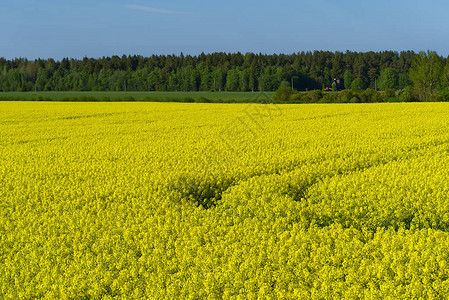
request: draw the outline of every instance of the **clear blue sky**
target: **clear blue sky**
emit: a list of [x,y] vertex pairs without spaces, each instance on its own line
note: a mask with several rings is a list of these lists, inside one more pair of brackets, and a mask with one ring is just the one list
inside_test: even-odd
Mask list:
[[256,0],[201,1],[157,0],[21,0],[8,1],[0,1],[0,57],[54,58],[71,57],[75,58],[133,54],[148,56],[155,54],[194,54],[216,52],[236,52],[289,53],[311,50],[352,51],[411,50],[434,50],[446,57],[449,53],[449,1],[435,0],[429,2],[413,0],[344,1],[326,0],[280,0],[276,1]]

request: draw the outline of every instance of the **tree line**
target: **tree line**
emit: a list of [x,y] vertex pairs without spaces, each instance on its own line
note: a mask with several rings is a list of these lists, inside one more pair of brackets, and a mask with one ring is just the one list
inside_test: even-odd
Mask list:
[[[432,74],[440,77],[428,86],[420,86],[422,97],[437,89],[441,89],[442,83],[441,77],[446,69],[446,58],[438,56],[435,52],[417,53],[410,51],[356,52],[348,51],[344,52],[315,51],[289,54],[221,53],[202,54],[194,56],[181,54],[177,55],[130,56],[74,59],[65,58],[59,61],[51,59],[28,60],[22,57],[10,61],[0,57],[0,91],[274,91],[287,82],[296,90],[301,91],[325,89],[335,77],[340,79],[346,89],[362,90],[367,89],[403,89],[414,84],[421,85],[428,79],[418,77]],[[424,70],[412,65],[418,61],[436,61],[430,69]]]
[[330,83],[333,78],[343,78],[349,74],[363,88],[374,87],[376,79],[385,68],[394,68],[401,76],[407,73],[416,54],[412,51],[398,52],[389,51],[360,53],[347,51],[342,52],[316,51],[314,52],[302,52],[289,55],[280,54],[224,53],[201,54],[196,56],[186,55],[155,55],[150,57],[132,56],[73,59],[65,58],[60,61],[39,59],[32,61],[21,58],[12,60],[0,59],[0,90],[5,91],[145,91],[252,91],[260,90],[273,91],[277,89],[282,81],[292,82],[296,90],[307,90],[320,89]]

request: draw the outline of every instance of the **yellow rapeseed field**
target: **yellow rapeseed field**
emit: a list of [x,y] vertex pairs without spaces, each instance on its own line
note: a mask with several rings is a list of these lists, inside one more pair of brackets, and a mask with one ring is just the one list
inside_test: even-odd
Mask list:
[[62,103],[0,102],[0,299],[292,299],[403,299],[407,298],[444,299],[449,298],[449,103],[304,105],[124,103]]

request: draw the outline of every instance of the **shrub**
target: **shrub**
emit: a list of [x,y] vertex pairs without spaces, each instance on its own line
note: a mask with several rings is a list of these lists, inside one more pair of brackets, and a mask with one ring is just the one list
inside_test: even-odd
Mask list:
[[399,98],[401,101],[408,102],[417,101],[418,99],[417,95],[416,95],[414,90],[412,86],[408,86],[399,94]]
[[440,101],[449,102],[449,90],[444,90],[439,92],[442,96],[442,100]]
[[381,102],[382,100],[380,93],[372,89],[369,89],[369,88],[359,93],[358,96],[361,102],[366,103],[377,102]]
[[350,90],[344,90],[339,93],[339,98],[340,102],[350,102],[351,98],[354,96],[354,92]]
[[282,86],[280,87],[279,87],[273,96],[273,98],[274,100],[285,101],[289,100],[293,92],[291,88],[291,87],[286,86]]
[[429,101],[434,102],[444,102],[445,100],[445,95],[443,93],[439,92],[438,93],[430,95]]
[[396,93],[394,89],[387,89],[383,91],[382,90],[381,95],[382,99],[385,101],[390,98],[392,98],[396,96]]
[[306,101],[311,103],[315,103],[319,101],[323,98],[323,92],[320,90],[314,90],[306,92],[305,97],[307,99]]
[[303,98],[303,94],[301,93],[295,93],[291,95],[289,100],[291,101],[289,102],[296,103],[302,103],[304,102]]

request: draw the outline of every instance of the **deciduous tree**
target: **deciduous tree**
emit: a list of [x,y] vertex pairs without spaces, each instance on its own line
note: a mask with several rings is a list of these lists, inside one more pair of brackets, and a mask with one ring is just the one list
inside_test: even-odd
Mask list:
[[421,51],[415,58],[409,71],[410,77],[412,79],[415,88],[421,100],[428,100],[437,90],[440,79],[443,72],[443,65],[441,57],[438,56],[436,52],[432,51],[426,51],[428,52]]

